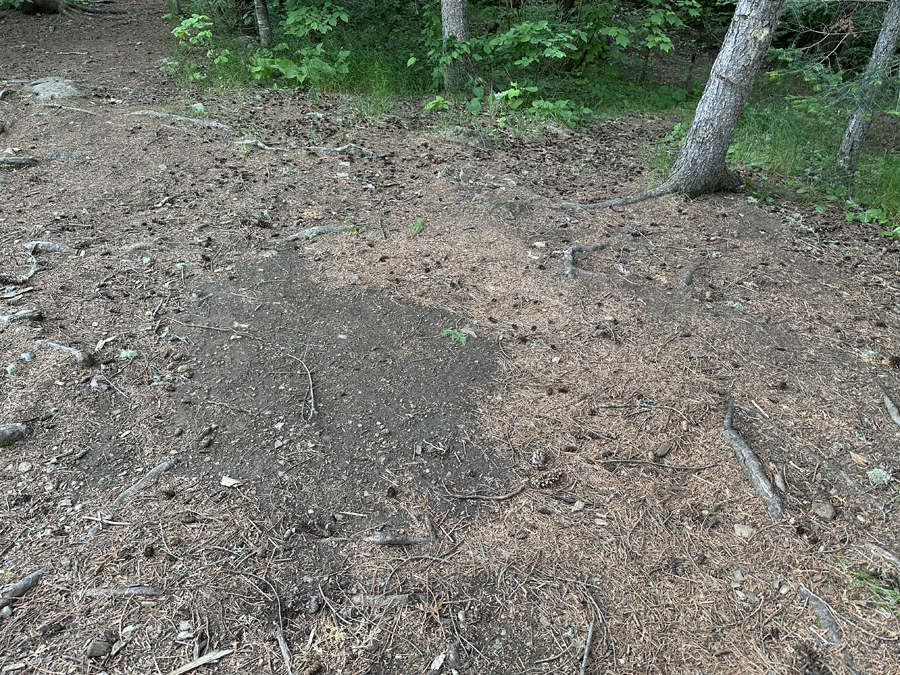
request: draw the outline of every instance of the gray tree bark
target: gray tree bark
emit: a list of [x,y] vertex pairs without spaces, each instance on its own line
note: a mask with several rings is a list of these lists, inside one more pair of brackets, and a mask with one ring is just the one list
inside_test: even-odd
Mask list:
[[732,20],[679,155],[667,181],[672,189],[691,196],[734,187],[738,181],[727,171],[725,161],[738,121],[775,31],[785,0],[739,0]]
[[270,46],[271,42],[271,31],[267,6],[266,0],[254,0],[254,4],[258,28],[260,46],[266,48]]
[[888,77],[892,58],[896,50],[900,36],[900,0],[892,0],[886,11],[879,36],[867,66],[860,80],[857,92],[857,104],[846,129],[837,156],[836,171],[849,180],[855,172],[859,157],[861,153],[875,107],[877,95],[884,79]]
[[[470,38],[468,6],[468,0],[441,0],[442,26],[442,34],[445,44],[445,57],[447,40],[452,36],[456,42],[469,42]],[[471,77],[477,74],[477,67],[471,54],[460,53],[458,57],[444,65],[444,90],[451,93],[459,92],[463,90]]]

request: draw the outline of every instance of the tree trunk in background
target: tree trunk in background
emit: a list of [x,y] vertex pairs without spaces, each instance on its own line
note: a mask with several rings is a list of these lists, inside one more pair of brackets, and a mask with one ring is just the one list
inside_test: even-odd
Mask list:
[[886,11],[880,33],[865,71],[861,77],[857,92],[858,100],[853,114],[850,119],[837,154],[836,171],[849,180],[855,171],[875,108],[877,95],[885,78],[889,77],[890,64],[900,37],[900,0],[892,0]]
[[735,13],[709,78],[692,123],[674,166],[666,183],[670,191],[677,191],[692,197],[705,193],[734,187],[737,181],[726,169],[726,157],[737,123],[774,33],[785,0],[739,0]]
[[267,7],[266,0],[254,0],[254,3],[259,34],[260,47],[266,48],[270,46],[271,42],[271,31]]
[[[457,42],[470,42],[468,7],[468,0],[441,0],[442,26],[442,34],[446,45],[447,38],[454,37]],[[459,57],[444,65],[444,75],[445,91],[452,93],[462,91],[471,77],[475,76],[477,72],[477,67],[471,54],[459,54]]]

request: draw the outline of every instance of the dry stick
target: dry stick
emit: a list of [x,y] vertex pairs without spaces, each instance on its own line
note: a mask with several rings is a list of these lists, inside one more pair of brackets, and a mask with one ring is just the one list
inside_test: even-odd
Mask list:
[[209,653],[182,666],[172,671],[169,675],[182,675],[206,664],[217,660],[232,653],[233,649],[226,649]]
[[467,495],[463,494],[451,493],[445,484],[444,488],[448,496],[459,499],[465,499],[491,501],[501,501],[512,498],[520,494],[528,487],[528,483],[525,483],[514,491],[506,494],[497,496],[481,495],[476,493]]
[[587,245],[574,245],[565,249],[562,253],[562,261],[564,265],[565,275],[570,278],[575,278],[576,274],[579,273],[606,278],[606,275],[588,271],[575,266],[574,261],[574,254],[581,252],[591,252],[604,249],[609,245],[605,243]]
[[291,657],[289,649],[284,637],[282,628],[279,624],[275,636],[277,641],[282,655],[288,675],[292,675],[291,664]]
[[734,401],[730,400],[722,428],[722,432],[724,439],[733,450],[744,473],[763,501],[771,517],[779,520],[784,517],[784,508],[781,500],[768,478],[759,460],[742,438],[732,427],[734,412]]
[[45,107],[71,111],[92,115],[96,116],[98,114],[95,112],[80,108],[67,106],[51,103],[47,103],[43,104],[39,104],[38,107]]
[[317,413],[315,406],[313,383],[310,370],[307,366],[304,361],[289,354],[288,357],[298,361],[304,368],[308,377],[310,405],[310,411],[306,421],[310,422]]
[[230,126],[216,121],[192,118],[185,117],[177,115],[148,110],[136,111],[129,114],[147,116],[183,121],[202,126],[226,130],[227,131],[231,130]]
[[20,167],[25,166],[33,166],[38,164],[38,160],[32,157],[10,157],[4,156],[0,158],[0,166]]
[[359,225],[347,224],[349,225],[332,226],[328,225],[316,226],[306,229],[284,238],[274,241],[276,245],[293,241],[304,238],[311,239],[320,234],[329,234],[342,232],[359,227]]
[[131,586],[116,589],[104,588],[99,588],[87,590],[84,595],[88,597],[151,597],[163,595],[166,591],[150,586]]
[[587,666],[588,656],[589,656],[594,627],[594,623],[592,621],[589,626],[588,635],[586,639],[585,649],[584,654],[579,672],[579,675],[585,675],[586,670]]
[[900,568],[900,557],[897,556],[883,548],[873,543],[868,542],[864,542],[863,545],[874,553],[882,557],[882,558]]
[[712,468],[718,466],[717,464],[697,465],[674,465],[647,460],[629,459],[613,459],[611,460],[600,460],[599,463],[604,464],[617,464],[621,463],[630,464],[641,464],[667,469],[697,471]]
[[39,339],[35,341],[35,346],[53,349],[67,353],[74,357],[77,365],[84,368],[90,368],[93,364],[93,359],[89,353],[48,340],[43,339]]
[[334,152],[344,152],[349,150],[351,151],[356,150],[367,156],[374,156],[374,152],[361,146],[356,145],[352,143],[350,143],[337,147],[313,146],[306,146],[302,149],[309,150],[316,150]]
[[879,383],[879,385],[882,391],[885,405],[892,420],[898,425],[900,425],[900,411],[888,394],[888,393],[884,386]]
[[424,516],[428,537],[399,535],[390,533],[378,532],[363,539],[366,541],[378,545],[401,546],[424,543],[431,543],[436,541],[436,536],[430,520],[426,514],[425,518]]
[[38,570],[27,575],[17,582],[6,586],[0,589],[0,608],[4,608],[11,604],[13,600],[21,597],[29,590],[37,584],[43,574],[43,570]]
[[174,466],[179,461],[173,457],[159,464],[148,472],[135,484],[123,492],[114,500],[110,506],[111,509],[119,506],[149,484],[155,478]]

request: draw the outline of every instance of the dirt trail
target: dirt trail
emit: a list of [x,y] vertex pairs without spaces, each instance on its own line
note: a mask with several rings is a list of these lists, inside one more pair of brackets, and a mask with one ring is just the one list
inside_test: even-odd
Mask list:
[[[897,481],[879,486],[875,471],[900,472],[900,431],[883,399],[900,402],[900,249],[868,227],[785,204],[763,212],[738,195],[717,195],[690,202],[672,198],[601,213],[550,209],[550,202],[595,200],[627,193],[646,184],[645,145],[667,133],[663,119],[611,119],[578,133],[547,127],[530,139],[492,132],[480,148],[452,141],[413,104],[397,103],[383,116],[371,117],[360,98],[264,91],[235,94],[178,89],[159,67],[172,48],[161,10],[133,1],[129,17],[94,22],[0,13],[2,148],[37,159],[37,166],[0,171],[0,274],[33,276],[0,292],[0,423],[25,423],[29,436],[0,449],[0,566],[7,584],[44,571],[0,623],[0,667],[6,672],[168,672],[210,654],[220,672],[289,672],[295,673],[578,673],[592,624],[587,673],[697,673],[899,672]],[[719,430],[730,399],[738,404],[734,428],[758,455],[784,506],[785,519],[773,522]],[[72,78],[85,95],[42,103],[26,85],[47,75]],[[574,279],[565,275],[564,250],[595,242],[606,246],[576,255]],[[27,253],[23,242],[65,243],[71,251]],[[317,226],[349,229],[307,238],[291,236]],[[151,115],[147,111],[221,123],[230,129]],[[90,354],[88,365],[39,339]]]

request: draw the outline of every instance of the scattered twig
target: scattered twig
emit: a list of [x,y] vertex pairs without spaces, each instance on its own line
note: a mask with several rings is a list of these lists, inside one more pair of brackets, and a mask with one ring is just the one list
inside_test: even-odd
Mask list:
[[105,670],[103,668],[97,665],[83,659],[67,654],[63,654],[62,657],[64,659],[76,663],[85,667],[93,668],[95,670],[99,672],[103,672]]
[[230,126],[216,121],[184,117],[177,115],[149,110],[131,112],[130,114],[170,119],[187,122],[202,126],[226,130],[227,131],[231,130]]
[[211,652],[180,667],[172,671],[169,675],[182,675],[208,663],[219,660],[219,659],[232,653],[233,649],[218,650],[220,651]]
[[0,588],[0,608],[4,609],[11,605],[14,600],[22,597],[25,593],[36,585],[43,574],[43,570],[37,570],[27,575],[17,582]]
[[594,625],[592,621],[589,625],[588,633],[585,645],[584,654],[579,671],[579,675],[585,675],[593,635]]
[[427,537],[400,535],[390,533],[378,532],[363,539],[365,541],[379,545],[402,546],[424,543],[431,543],[437,540],[430,518],[426,515],[424,518],[428,535]]
[[682,276],[679,282],[679,287],[687,287],[692,283],[694,275],[699,268],[699,264],[695,264],[688,269]]
[[122,250],[126,252],[132,252],[140,250],[160,250],[165,249],[165,247],[151,242],[143,241],[124,246]]
[[315,146],[306,146],[302,149],[309,150],[317,150],[331,152],[349,152],[356,151],[370,157],[374,156],[374,152],[366,148],[352,143],[350,143],[337,147]]
[[390,581],[393,576],[400,567],[408,562],[415,560],[424,559],[450,564],[451,561],[446,559],[433,556],[423,555],[415,555],[406,558],[392,568],[386,580],[382,586],[383,589],[387,588]]
[[599,243],[588,245],[574,245],[567,248],[562,252],[562,261],[564,265],[564,273],[569,278],[574,278],[579,273],[591,276],[606,277],[606,275],[585,270],[576,266],[574,262],[574,253],[591,252],[601,250],[609,246],[605,243]]
[[29,431],[25,424],[18,423],[0,424],[0,447],[5,447],[25,437]]
[[291,358],[299,362],[303,367],[306,372],[308,379],[309,390],[310,408],[309,414],[307,417],[307,422],[311,421],[314,416],[317,415],[317,410],[315,406],[313,383],[310,370],[303,360],[300,359],[291,355],[287,355]]
[[491,501],[501,501],[512,498],[520,494],[528,487],[528,483],[525,483],[512,492],[502,495],[495,496],[476,494],[478,493],[468,494],[458,494],[451,492],[445,485],[444,487],[448,496],[459,499],[465,499]]
[[74,357],[77,365],[83,368],[90,368],[94,362],[90,354],[49,340],[39,339],[35,341],[35,346],[53,349],[64,352]]
[[744,473],[765,504],[767,510],[772,517],[779,520],[784,517],[784,509],[780,498],[768,478],[759,460],[742,438],[732,427],[734,412],[734,400],[729,402],[722,428],[722,433],[726,442],[733,450]]
[[553,662],[559,659],[571,650],[571,644],[558,654],[554,656],[532,662],[534,666],[535,665]]
[[155,587],[139,585],[137,586],[130,586],[118,588],[96,588],[85,591],[84,595],[88,597],[153,597],[162,595],[166,592]]
[[355,605],[374,607],[389,607],[395,604],[405,604],[409,598],[409,594],[379,595],[358,594],[350,597],[350,602]]

